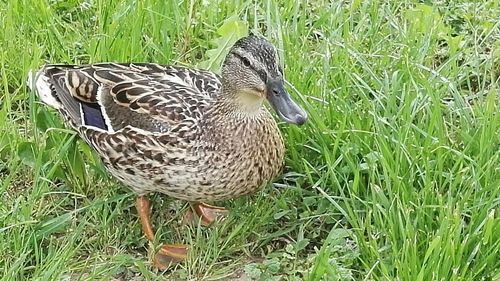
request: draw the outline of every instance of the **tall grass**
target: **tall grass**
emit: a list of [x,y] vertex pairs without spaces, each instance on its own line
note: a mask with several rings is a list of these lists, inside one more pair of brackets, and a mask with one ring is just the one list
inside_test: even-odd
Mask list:
[[[259,280],[499,280],[500,128],[499,102],[500,46],[499,1],[455,1],[421,4],[416,1],[264,1],[258,4],[251,1],[101,1],[15,0],[0,2],[0,229],[0,273],[2,280],[53,280],[162,279],[237,280],[244,277]],[[224,222],[210,229],[179,225],[185,204],[155,194],[153,211],[158,241],[187,242],[194,245],[189,260],[164,273],[155,272],[147,260],[152,251],[141,232],[134,207],[134,194],[109,177],[93,152],[63,125],[56,114],[42,106],[26,86],[27,72],[48,62],[74,64],[107,61],[139,61],[196,66],[207,60],[219,27],[228,20],[241,19],[252,32],[266,36],[281,49],[289,92],[307,109],[310,119],[305,127],[282,126],[288,148],[284,176],[258,194],[222,203],[232,211]]]

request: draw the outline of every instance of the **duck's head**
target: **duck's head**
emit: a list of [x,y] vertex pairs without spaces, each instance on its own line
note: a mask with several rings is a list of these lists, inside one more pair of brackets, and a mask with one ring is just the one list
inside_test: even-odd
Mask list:
[[235,43],[226,57],[222,67],[222,81],[225,92],[238,102],[238,105],[245,110],[258,110],[262,106],[262,102],[267,99],[272,107],[283,121],[294,124],[301,125],[307,120],[307,113],[296,103],[291,98],[284,86],[283,72],[279,62],[279,58],[276,49],[270,42],[263,38],[255,36],[249,36],[240,39]]

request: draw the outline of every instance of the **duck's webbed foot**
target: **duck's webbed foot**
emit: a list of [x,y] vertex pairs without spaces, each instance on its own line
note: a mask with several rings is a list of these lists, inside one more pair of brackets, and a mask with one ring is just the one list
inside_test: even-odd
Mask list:
[[[189,246],[184,244],[163,244],[160,249],[155,255],[153,261],[153,265],[161,270],[167,269],[171,264],[180,262],[186,259]],[[154,234],[150,219],[150,202],[147,196],[138,196],[136,202],[136,206],[141,222],[143,231],[145,235],[149,241],[154,241]]]
[[193,221],[196,219],[193,215],[193,209],[199,219],[201,219],[201,224],[204,226],[209,226],[219,218],[220,218],[228,214],[228,210],[222,207],[213,206],[205,203],[199,202],[195,202],[197,203],[192,203],[192,208],[187,210],[184,216],[184,221],[185,223]]

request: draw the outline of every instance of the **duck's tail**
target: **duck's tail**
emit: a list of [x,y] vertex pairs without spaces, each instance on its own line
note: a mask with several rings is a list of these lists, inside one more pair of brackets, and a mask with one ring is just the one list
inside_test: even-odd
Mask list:
[[98,87],[96,81],[93,81],[91,77],[82,73],[81,69],[77,69],[73,66],[69,65],[46,65],[34,74],[31,70],[28,75],[28,84],[31,89],[35,91],[43,103],[59,111],[69,125],[76,129],[83,125],[88,125],[103,129],[108,129],[99,105],[96,100]]

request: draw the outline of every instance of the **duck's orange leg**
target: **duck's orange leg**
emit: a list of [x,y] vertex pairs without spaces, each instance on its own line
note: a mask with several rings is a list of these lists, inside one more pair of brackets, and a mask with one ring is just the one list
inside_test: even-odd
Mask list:
[[[179,262],[187,258],[188,245],[182,244],[164,244],[155,256],[153,261],[154,265],[161,270],[165,270],[170,264]],[[154,234],[150,219],[150,205],[149,198],[145,196],[138,196],[136,202],[136,206],[140,219],[142,225],[142,229],[146,237],[150,241],[154,241]]]
[[187,210],[183,220],[186,222],[194,220],[193,213],[192,209],[194,209],[194,211],[201,220],[201,224],[204,226],[208,226],[218,219],[216,218],[226,215],[228,212],[226,208],[214,206],[205,203],[199,202],[195,202],[197,203],[192,203],[192,208]]

